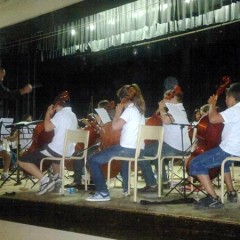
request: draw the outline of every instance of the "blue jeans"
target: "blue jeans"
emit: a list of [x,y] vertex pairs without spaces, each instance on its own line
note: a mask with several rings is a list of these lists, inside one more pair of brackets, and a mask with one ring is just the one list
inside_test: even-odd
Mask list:
[[[233,156],[232,155],[225,152],[219,147],[216,147],[201,154],[194,158],[190,163],[190,175],[193,176],[199,175],[201,174],[208,175],[209,173],[209,169],[210,169],[221,166],[222,161],[227,157]],[[228,161],[225,165],[224,171],[225,173],[230,172],[230,169],[231,161]]]
[[[74,179],[74,183],[79,184],[81,184],[82,176],[84,173],[84,160],[73,160]],[[88,149],[88,155],[89,157],[93,155],[96,150],[97,150],[98,146],[94,147],[92,147]]]
[[[105,177],[102,170],[102,164],[107,163],[108,163],[111,158],[111,157],[115,156],[130,157],[134,157],[136,149],[125,148],[120,146],[121,145],[115,145],[111,147],[106,149],[90,157],[87,163],[90,169],[90,172],[96,188],[96,191],[106,193],[108,193]],[[124,190],[127,190],[128,186],[128,162],[126,161],[122,161],[121,170],[121,175],[123,179],[123,183],[122,186]]]
[[[143,176],[145,180],[147,186],[151,186],[156,185],[156,180],[153,173],[150,161],[139,161],[139,165],[142,171]],[[163,143],[161,155],[161,159],[162,157],[182,155],[182,151],[172,148],[172,147],[165,143]],[[146,144],[145,146],[144,155],[147,156],[152,156],[156,155],[158,143],[155,143],[151,144]],[[168,178],[166,170],[166,165],[168,165],[168,161],[166,158],[163,162],[162,179],[163,182],[168,181]],[[153,161],[154,164],[156,169],[158,169],[158,161],[157,159]]]

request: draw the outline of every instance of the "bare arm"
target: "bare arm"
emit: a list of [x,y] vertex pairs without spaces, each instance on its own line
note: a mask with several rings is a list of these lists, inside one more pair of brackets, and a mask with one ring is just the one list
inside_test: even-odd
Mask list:
[[208,113],[210,123],[217,124],[215,123],[220,123],[224,122],[224,120],[222,116],[217,110],[216,105],[217,99],[216,95],[211,95],[208,101],[209,105],[210,103],[209,113],[209,115]]
[[52,106],[51,104],[48,108],[48,109],[45,115],[44,123],[44,127],[46,132],[50,132],[50,131],[54,130],[55,126],[54,125],[51,121],[51,119],[55,112],[53,104]]
[[122,112],[124,108],[124,104],[120,103],[116,106],[115,113],[115,115],[112,122],[112,129],[114,130],[118,130],[122,129],[123,126],[126,122],[122,119],[120,117]]
[[170,124],[174,122],[174,120],[172,116],[168,114],[165,110],[166,104],[165,106],[165,101],[163,100],[159,102],[159,107],[158,112],[160,113],[161,119],[164,124]]

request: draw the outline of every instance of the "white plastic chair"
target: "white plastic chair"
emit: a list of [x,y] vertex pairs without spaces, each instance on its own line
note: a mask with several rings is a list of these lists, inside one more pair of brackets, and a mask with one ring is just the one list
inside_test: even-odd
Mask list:
[[[86,168],[87,155],[87,151],[86,148],[88,147],[89,137],[89,131],[84,130],[80,129],[75,130],[71,130],[67,129],[65,133],[64,142],[64,146],[63,153],[62,157],[56,158],[58,157],[47,157],[42,159],[40,163],[40,169],[41,171],[43,167],[43,163],[45,160],[56,161],[60,161],[60,173],[62,180],[61,192],[63,196],[64,194],[64,179],[65,159],[75,160],[79,160],[84,161],[85,179],[85,191],[87,191],[87,186],[89,177],[88,172]],[[79,156],[73,156],[69,157],[66,155],[70,144],[75,144],[77,143],[83,143],[84,147],[84,149],[83,150],[79,152]]]
[[[133,161],[134,165],[134,202],[137,202],[137,191],[138,169],[138,161],[148,161],[156,159],[158,159],[158,163],[160,163],[161,152],[162,148],[163,140],[164,128],[161,126],[157,126],[141,125],[139,128],[136,151],[134,157],[122,157],[116,156],[112,157],[108,163],[108,169],[107,180],[108,188],[110,188],[110,174],[111,164],[113,160],[128,161],[129,163],[129,169],[128,174],[129,178],[128,183],[128,194],[130,194],[130,186],[131,168],[131,164]],[[152,157],[144,156],[143,158],[139,158],[142,144],[146,140],[157,140],[158,142],[158,147],[156,155]],[[160,187],[160,180],[162,179],[158,179],[158,194],[159,198],[161,196]]]
[[[240,162],[240,157],[228,157],[226,158],[225,158],[221,165],[221,200],[223,204],[224,202],[224,170],[225,164],[227,161]],[[233,168],[233,165],[232,166]]]

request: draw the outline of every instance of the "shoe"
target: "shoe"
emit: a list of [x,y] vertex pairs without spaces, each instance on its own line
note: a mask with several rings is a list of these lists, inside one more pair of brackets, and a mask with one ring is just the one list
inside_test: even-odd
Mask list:
[[64,185],[64,188],[77,188],[77,189],[82,187],[80,186],[85,186],[83,184],[79,183],[80,184],[73,182],[72,183]]
[[59,175],[54,179],[55,183],[55,184],[53,192],[58,193],[59,192],[62,185],[62,180],[60,176]]
[[170,183],[163,183],[162,186],[163,189],[170,189]]
[[199,200],[195,205],[197,209],[204,208],[215,209],[219,209],[223,207],[223,203],[222,203],[220,198],[218,196],[215,198],[214,199],[211,195],[207,195],[207,196]]
[[124,190],[123,188],[122,195],[126,196],[130,195],[128,193],[128,190]]
[[108,193],[105,194],[101,192],[97,192],[91,196],[87,198],[86,197],[86,201],[97,202],[106,201],[110,201],[110,197]]
[[7,179],[9,180],[11,180],[7,178],[9,178],[9,175],[7,174],[2,174],[1,177],[2,182],[3,181],[7,180]]
[[42,195],[47,192],[52,192],[55,188],[55,181],[54,181],[50,178],[49,177],[49,181],[40,185],[40,189],[39,190],[36,194],[37,195]]
[[238,196],[237,191],[230,191],[232,192],[227,192],[227,198],[229,202],[234,203],[238,202]]
[[157,185],[153,187],[149,186],[146,186],[142,188],[138,189],[138,191],[144,193],[148,193],[157,192],[158,190],[158,186]]

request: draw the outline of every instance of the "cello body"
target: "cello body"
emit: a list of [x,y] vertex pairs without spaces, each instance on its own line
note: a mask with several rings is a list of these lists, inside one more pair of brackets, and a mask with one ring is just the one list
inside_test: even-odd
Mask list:
[[[187,162],[186,167],[187,172],[189,173],[190,164],[192,160],[193,159],[200,154],[204,153],[206,151],[218,146],[220,144],[221,140],[221,135],[223,128],[224,125],[222,123],[216,124],[210,124],[208,116],[205,116],[199,121],[196,136],[197,142],[195,150],[192,152]],[[215,168],[211,169],[209,171],[210,180],[215,178],[219,175],[220,171],[220,167]]]

